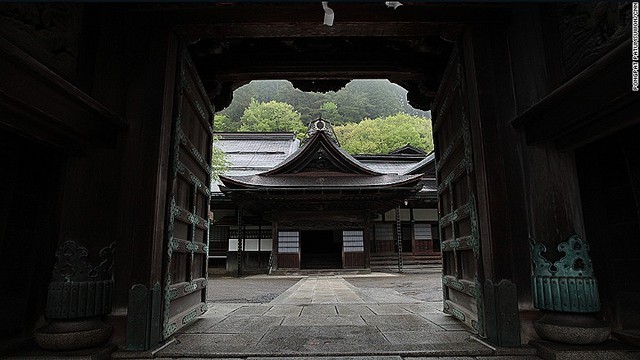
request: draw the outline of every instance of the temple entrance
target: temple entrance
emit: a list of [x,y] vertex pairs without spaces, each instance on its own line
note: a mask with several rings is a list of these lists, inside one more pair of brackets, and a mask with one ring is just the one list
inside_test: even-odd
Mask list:
[[300,232],[301,260],[301,269],[337,269],[342,268],[342,238],[332,230],[309,230]]
[[[201,346],[212,346],[210,357],[295,356],[291,344],[320,356],[403,355],[395,345],[407,345],[407,355],[484,357],[536,340],[534,321],[546,311],[556,311],[556,299],[539,302],[537,279],[554,266],[557,283],[573,280],[553,265],[570,239],[579,236],[592,243],[592,263],[601,285],[602,309],[594,313],[615,331],[639,328],[636,277],[640,256],[640,159],[637,144],[640,100],[629,86],[628,56],[634,12],[631,4],[462,4],[406,2],[369,3],[275,3],[210,3],[148,6],[139,4],[37,4],[0,6],[0,116],[3,145],[0,202],[0,260],[5,288],[26,280],[30,286],[3,294],[4,329],[0,329],[0,357],[17,347],[29,346],[49,308],[61,308],[46,295],[57,246],[75,240],[90,253],[75,253],[73,267],[84,279],[63,286],[85,287],[85,278],[99,272],[114,280],[112,291],[100,293],[113,344],[95,349],[133,351],[114,357],[198,357]],[[211,210],[212,141],[225,122],[214,114],[229,105],[235,89],[253,80],[288,79],[295,89],[308,92],[337,92],[353,79],[386,79],[408,90],[406,102],[431,112],[436,182],[422,182],[421,166],[379,164],[379,158],[369,157],[370,165],[388,168],[384,174],[337,149],[339,141],[328,135],[300,151],[293,162],[273,144],[258,151],[281,166],[263,177],[238,171],[220,208],[229,211],[234,200],[242,210],[220,225]],[[231,318],[224,323],[213,310],[199,326],[193,322],[209,308],[208,294],[224,293],[222,286],[209,286],[206,263],[217,251],[236,254],[237,263],[256,253],[270,269],[296,270],[313,267],[371,268],[371,253],[390,257],[400,273],[409,266],[408,237],[413,248],[426,254],[440,244],[443,266],[434,283],[443,290],[415,302],[362,284],[362,297],[345,283],[312,284],[313,279],[269,305],[273,293],[248,300],[265,302],[265,306],[224,306]],[[458,340],[483,348],[476,356],[457,346],[415,346],[415,340],[449,339],[445,331],[478,333]],[[350,109],[362,107],[359,101],[305,103],[331,122],[330,113],[355,120]],[[82,307],[85,298],[75,293],[64,315],[87,326],[94,321]],[[210,225],[236,227],[234,234],[210,247]],[[550,250],[541,275],[531,263],[540,253],[529,248],[538,244]],[[237,346],[237,353],[220,353],[240,340],[265,346],[260,354],[254,347]],[[103,248],[114,258],[90,269]],[[580,321],[573,309],[563,310],[569,323]],[[375,334],[364,343],[352,328],[360,326],[362,334]],[[260,215],[258,224],[247,224],[250,213]],[[322,117],[313,131],[327,133]],[[236,152],[248,161],[253,155],[240,147]],[[435,195],[403,196],[424,189]],[[243,317],[258,313],[265,319],[246,321]],[[208,336],[196,342],[187,331]],[[434,212],[422,207],[427,202],[438,204]],[[181,345],[183,350],[168,353],[169,345]],[[233,288],[240,292],[252,286],[248,282]],[[309,331],[293,331],[307,325],[319,325]],[[278,323],[285,329],[266,335]],[[255,102],[272,101],[270,92]],[[341,343],[331,354],[324,347]],[[449,316],[432,317],[443,308]],[[372,134],[387,127],[372,125]],[[390,98],[374,96],[378,104]],[[250,324],[240,333],[237,324]],[[324,299],[335,296],[334,306]]]
[[403,224],[401,227],[402,247],[402,251],[405,252],[411,252],[413,251],[412,240],[412,228],[410,224]]

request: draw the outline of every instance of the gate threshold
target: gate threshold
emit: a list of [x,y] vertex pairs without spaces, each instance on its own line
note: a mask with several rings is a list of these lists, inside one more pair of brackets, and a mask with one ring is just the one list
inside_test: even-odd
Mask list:
[[354,275],[358,275],[371,274],[371,269],[278,269],[272,271],[270,275],[275,276],[331,276]]

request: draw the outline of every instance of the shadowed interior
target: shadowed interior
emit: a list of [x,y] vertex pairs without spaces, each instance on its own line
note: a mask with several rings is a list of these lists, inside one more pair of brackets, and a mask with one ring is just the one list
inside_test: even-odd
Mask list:
[[302,231],[300,240],[301,244],[301,267],[305,269],[321,269],[342,268],[342,238],[330,230],[311,230],[307,231]]

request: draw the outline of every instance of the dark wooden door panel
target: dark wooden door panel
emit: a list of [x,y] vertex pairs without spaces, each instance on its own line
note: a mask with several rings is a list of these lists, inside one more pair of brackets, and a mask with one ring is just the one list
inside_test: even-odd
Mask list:
[[344,263],[343,267],[346,268],[364,268],[365,266],[365,257],[364,252],[361,252],[357,253],[345,253],[344,256]]
[[172,163],[169,185],[169,197],[167,241],[165,263],[163,338],[167,338],[176,331],[206,311],[207,265],[209,230],[209,213],[211,170],[210,163],[212,147],[212,129],[213,109],[208,99],[187,51],[183,47],[180,57],[175,94],[171,157]]
[[434,139],[436,147],[436,165],[438,185],[439,215],[439,236],[443,260],[443,286],[444,310],[459,319],[483,336],[484,331],[481,291],[480,285],[479,238],[476,204],[476,189],[471,135],[461,60],[458,51],[454,50],[434,105]]

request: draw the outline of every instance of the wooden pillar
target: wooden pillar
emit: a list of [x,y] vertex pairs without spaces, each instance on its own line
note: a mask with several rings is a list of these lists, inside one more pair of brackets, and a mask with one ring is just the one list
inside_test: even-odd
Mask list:
[[373,243],[373,222],[370,214],[364,212],[363,217],[363,225],[364,247],[364,268],[370,268],[370,262],[371,250]]
[[398,252],[398,272],[402,273],[403,272],[402,241],[402,233],[400,215],[400,206],[395,207],[396,233],[396,237]]
[[[416,252],[416,247],[415,228],[415,221],[414,216],[413,207],[409,207],[410,217],[410,227],[411,235],[412,249],[412,253],[415,254]],[[423,252],[422,250],[419,252]]]
[[237,276],[242,276],[243,256],[243,252],[245,232],[245,226],[243,218],[243,211],[240,207],[238,210],[238,221],[237,219],[238,227],[238,233],[237,256]]
[[[526,143],[525,133],[520,132],[520,143],[518,147],[521,153],[524,191],[528,222],[528,235],[536,241],[542,241],[558,255],[555,249],[558,244],[565,241],[574,234],[584,237],[584,228],[582,216],[575,158],[573,151],[560,152],[552,142],[530,145]],[[553,32],[553,24],[542,24],[540,17],[541,10],[539,5],[531,5],[514,11],[514,25],[508,36],[511,50],[514,97],[516,113],[521,114],[540,101],[554,89],[560,85],[563,78],[557,41],[558,34]]]
[[272,259],[271,264],[272,262],[272,267],[273,269],[277,269],[279,268],[278,263],[278,221],[277,214],[273,214],[272,229],[272,254],[271,252]]
[[[124,116],[128,128],[119,139],[115,161],[121,172],[112,172],[117,178],[104,187],[100,178],[111,172],[105,170],[101,159],[95,159],[97,184],[107,207],[97,206],[95,211],[109,210],[111,201],[116,203],[111,222],[105,217],[97,229],[108,227],[116,233],[110,240],[117,239],[114,270],[114,310],[109,320],[115,327],[112,341],[124,347],[127,316],[137,313],[129,302],[129,290],[135,285],[144,286],[154,299],[145,304],[139,304],[142,312],[160,314],[161,292],[151,291],[156,286],[163,283],[163,266],[166,216],[167,208],[167,182],[170,167],[171,129],[178,54],[178,40],[160,25],[157,27],[134,17],[122,21],[121,13],[106,11],[100,18],[101,23],[119,24],[115,26],[103,28],[95,41],[99,46],[96,51],[95,72],[92,77],[94,96]],[[160,330],[147,328],[151,341],[157,344]],[[91,216],[89,211],[87,215],[99,221],[102,216]],[[115,193],[110,192],[115,185]]]
[[509,123],[515,114],[515,106],[513,95],[510,57],[505,27],[497,25],[470,28],[462,38],[462,55],[464,82],[469,107],[468,111],[477,197],[476,201],[481,253],[480,279],[484,288],[484,308],[485,334],[491,343],[507,346],[516,346],[520,344],[518,310],[518,293],[525,296],[530,293],[530,267],[529,248],[524,201],[520,135]]

